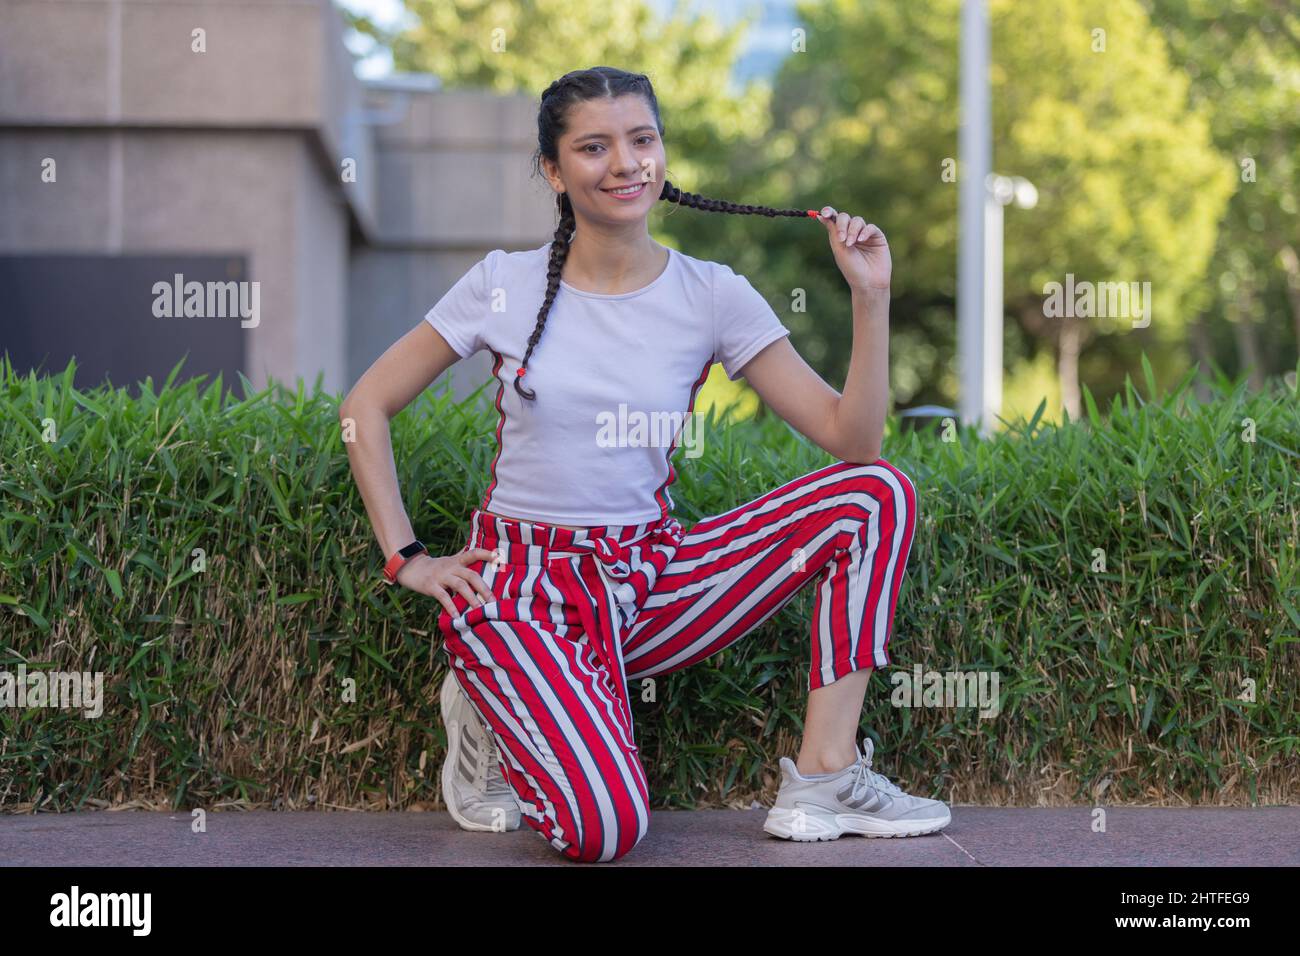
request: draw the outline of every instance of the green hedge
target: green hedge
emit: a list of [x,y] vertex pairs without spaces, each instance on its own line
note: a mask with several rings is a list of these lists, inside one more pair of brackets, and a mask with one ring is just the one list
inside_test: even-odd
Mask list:
[[[379,552],[341,442],[336,395],[275,385],[256,393],[242,377],[243,401],[217,381],[177,383],[178,365],[161,388],[75,390],[71,374],[19,377],[5,360],[0,377],[0,671],[39,667],[104,673],[105,712],[93,720],[69,709],[0,707],[0,807],[16,810],[118,805],[438,808],[438,772],[445,743],[437,696],[444,669],[433,599],[379,582]],[[896,670],[998,670],[1001,714],[982,720],[973,709],[894,708],[888,672],[872,676],[861,727],[877,739],[878,767],[910,789],[960,803],[1279,803],[1295,799],[1298,764],[1300,414],[1295,389],[1275,382],[1264,395],[1220,379],[1213,402],[1197,404],[1186,380],[1157,401],[1144,358],[1148,399],[1130,384],[1103,418],[1088,394],[1086,420],[1058,428],[1025,421],[987,441],[964,429],[901,431],[891,418],[883,456],[914,479],[921,512],[890,646]],[[634,701],[638,737],[656,807],[745,805],[774,796],[778,755],[795,753],[804,711],[812,587],[807,587],[770,621],[716,657],[659,680],[656,701]],[[495,418],[483,403],[430,390],[392,423],[399,482],[417,532],[437,554],[459,550],[486,482]],[[731,426],[711,421],[702,458],[678,456],[677,517],[687,526],[833,461],[772,416]],[[1240,701],[1245,678],[1255,681],[1255,701]],[[193,548],[204,549],[206,569],[193,570]],[[1107,570],[1092,570],[1100,547]]]

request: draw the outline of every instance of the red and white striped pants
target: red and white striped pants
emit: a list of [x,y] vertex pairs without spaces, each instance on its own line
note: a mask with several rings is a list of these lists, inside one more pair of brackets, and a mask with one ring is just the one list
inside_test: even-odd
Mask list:
[[500,748],[502,769],[526,822],[567,858],[583,861],[612,861],[634,848],[648,829],[648,786],[634,738],[627,683],[676,671],[720,651],[770,618],[808,582],[819,578],[811,627],[810,691],[864,667],[886,667],[895,607],[916,524],[916,489],[904,473],[882,459],[868,465],[838,462],[786,483],[753,501],[697,523],[687,532],[671,515],[646,524],[573,530],[472,512],[469,547],[492,550],[495,558],[472,563],[497,600],[475,607],[453,591],[457,615],[438,614],[445,650],[456,677]]

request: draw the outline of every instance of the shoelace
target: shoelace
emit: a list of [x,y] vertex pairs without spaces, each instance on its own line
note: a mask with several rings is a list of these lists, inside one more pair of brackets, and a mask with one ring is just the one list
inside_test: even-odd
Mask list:
[[475,789],[484,794],[504,796],[512,793],[499,768],[499,755],[495,741],[490,738],[484,739],[480,738],[478,742],[478,751],[479,755],[475,768]]
[[872,787],[894,796],[906,796],[905,792],[887,778],[871,769],[872,759],[872,745],[868,739],[866,751],[859,758],[853,780],[852,794],[854,798],[860,797],[867,787]]
[[[485,762],[485,767],[480,785],[480,789],[487,794],[507,796],[512,793],[510,788],[499,768],[499,755],[494,741],[488,741],[488,756]],[[490,779],[491,783],[486,782]]]

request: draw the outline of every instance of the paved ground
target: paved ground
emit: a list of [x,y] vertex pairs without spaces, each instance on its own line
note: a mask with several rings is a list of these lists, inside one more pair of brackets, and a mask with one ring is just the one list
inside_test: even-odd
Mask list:
[[[1187,808],[1107,808],[1107,833],[1093,832],[1091,807],[1038,809],[965,807],[953,806],[953,821],[943,833],[904,839],[843,838],[829,843],[799,844],[773,838],[761,831],[765,810],[655,811],[643,842],[612,866],[732,865],[736,866],[903,865],[978,866],[1032,865],[1073,866],[1300,865],[1300,806],[1251,809]],[[193,834],[188,814],[128,811],[0,816],[0,865],[72,866],[387,865],[399,866],[536,865],[581,866],[563,859],[536,833],[526,828],[506,834],[461,831],[446,813],[298,812],[216,812],[207,814],[207,833]]]

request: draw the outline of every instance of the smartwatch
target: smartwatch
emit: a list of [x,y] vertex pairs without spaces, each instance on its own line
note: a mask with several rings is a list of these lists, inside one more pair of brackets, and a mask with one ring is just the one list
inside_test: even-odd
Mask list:
[[428,553],[426,546],[420,540],[416,540],[402,548],[389,559],[383,569],[383,576],[389,584],[395,584],[397,580],[397,575],[401,568],[414,556],[421,553]]

